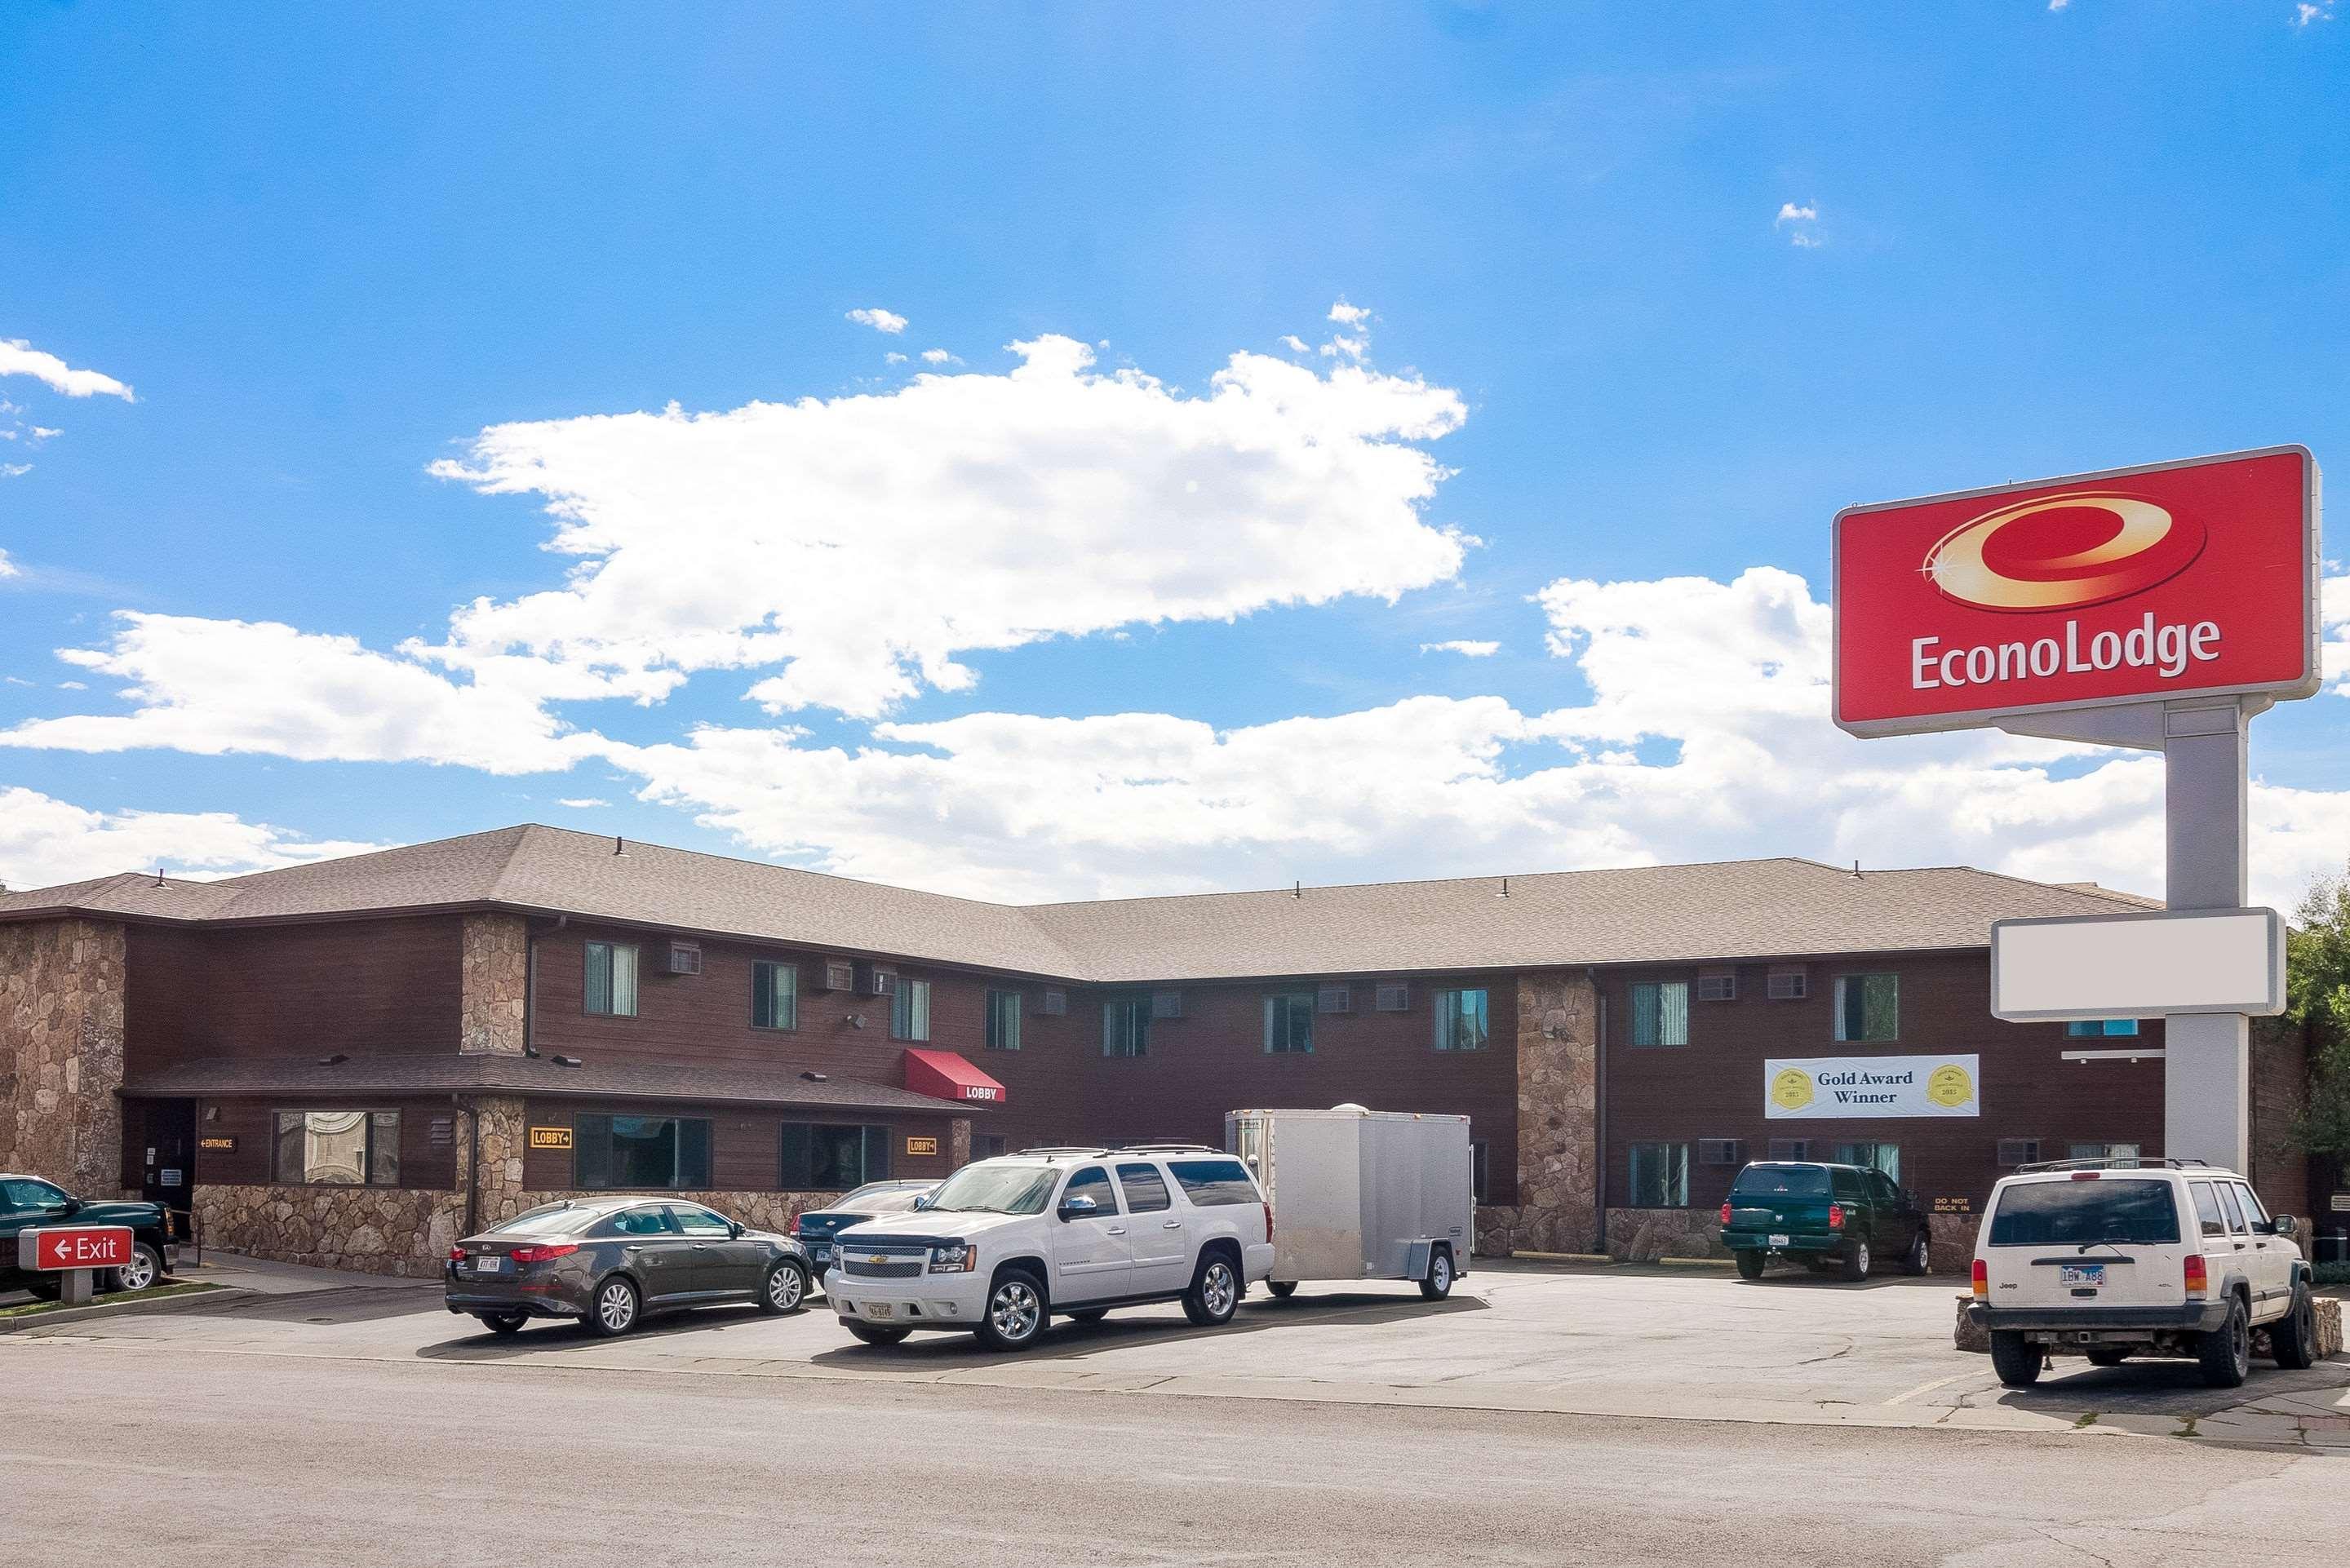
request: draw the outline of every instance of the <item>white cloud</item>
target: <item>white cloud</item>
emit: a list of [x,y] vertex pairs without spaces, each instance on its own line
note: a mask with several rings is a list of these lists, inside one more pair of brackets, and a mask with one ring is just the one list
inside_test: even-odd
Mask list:
[[1501,645],[1497,640],[1454,639],[1436,642],[1426,642],[1419,644],[1419,651],[1423,654],[1430,652],[1451,652],[1471,658],[1487,658],[1498,652]]
[[54,354],[34,348],[22,339],[0,339],[0,376],[19,375],[34,377],[63,395],[81,399],[100,393],[135,401],[131,389],[119,379],[95,370],[72,368]]
[[901,352],[890,351],[884,354],[884,359],[885,363],[893,365],[908,363],[908,356]]
[[20,568],[16,566],[5,549],[0,549],[0,580],[23,575]]
[[873,716],[927,687],[960,691],[976,679],[957,655],[1140,624],[1232,618],[1272,606],[1395,595],[1451,577],[1469,541],[1421,514],[1446,472],[1419,444],[1458,429],[1466,412],[1453,390],[1349,363],[1324,373],[1261,354],[1235,353],[1201,395],[1183,394],[1139,371],[1096,372],[1087,346],[1053,336],[1011,346],[1021,363],[1007,374],[920,375],[889,393],[751,405],[727,412],[597,416],[493,427],[474,441],[469,460],[433,470],[492,493],[543,494],[557,524],[550,548],[578,561],[564,587],[507,602],[478,601],[454,616],[448,645],[404,650],[462,671],[507,659],[632,672],[650,687],[698,669],[783,667],[748,693],[776,711],[813,704]]
[[1814,234],[1804,232],[1795,232],[1791,236],[1791,244],[1797,248],[1820,248],[1826,242]]
[[1280,340],[1281,344],[1294,353],[1303,354],[1309,352],[1309,346],[1305,340],[1294,334],[1284,335]]
[[1799,205],[1792,202],[1783,202],[1773,223],[1801,223],[1816,221],[1818,214],[1816,203]]
[[2071,0],[2048,0],[2046,10],[2053,12],[2060,12],[2068,8]]
[[1326,316],[1327,320],[1347,327],[1360,327],[1370,319],[1372,314],[1368,309],[1350,305],[1343,297],[1332,305]]
[[940,348],[934,348],[921,351],[920,357],[924,361],[933,364],[960,363],[959,359],[946,349]]
[[556,804],[567,809],[583,810],[608,807],[610,803],[607,800],[595,797],[568,797],[557,799]]
[[30,472],[33,466],[29,463],[0,463],[0,476],[10,477],[16,477]]
[[21,787],[0,787],[0,884],[19,890],[138,870],[164,869],[174,877],[207,878],[377,849],[381,846],[360,842],[308,840],[265,824],[247,823],[228,813],[96,812]]
[[2350,698],[2350,574],[2324,578],[2321,585],[2322,618],[2324,639],[2322,649],[2324,672],[2334,692]]
[[907,317],[880,307],[865,307],[849,310],[846,317],[853,322],[871,327],[885,334],[895,335],[902,333],[910,323]]
[[2314,4],[2305,1],[2294,6],[2293,26],[2304,28],[2316,22],[2333,20],[2335,9],[2334,0],[2320,0]]

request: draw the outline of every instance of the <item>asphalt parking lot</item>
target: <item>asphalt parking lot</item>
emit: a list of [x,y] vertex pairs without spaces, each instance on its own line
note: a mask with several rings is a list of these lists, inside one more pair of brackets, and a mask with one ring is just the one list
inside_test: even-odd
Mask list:
[[1196,1330],[1171,1306],[1121,1313],[1092,1326],[1061,1321],[1034,1351],[1006,1357],[982,1352],[966,1334],[918,1334],[895,1348],[855,1343],[822,1305],[783,1318],[730,1307],[656,1319],[623,1340],[603,1340],[551,1322],[502,1340],[442,1308],[438,1285],[387,1282],[67,1324],[13,1336],[245,1354],[785,1378],[837,1378],[1002,1387],[1687,1419],[2067,1431],[2091,1425],[2152,1435],[2185,1431],[2249,1439],[2350,1445],[2350,1360],[2285,1374],[2261,1361],[2243,1389],[2209,1390],[2187,1362],[2148,1362],[2102,1370],[2066,1357],[2033,1390],[2002,1389],[1983,1355],[1956,1351],[1950,1340],[1957,1282],[1896,1278],[1855,1286],[1791,1272],[1747,1282],[1714,1270],[1555,1269],[1505,1263],[1481,1267],[1445,1303],[1426,1303],[1410,1285],[1310,1286],[1287,1303],[1253,1292],[1230,1326]]

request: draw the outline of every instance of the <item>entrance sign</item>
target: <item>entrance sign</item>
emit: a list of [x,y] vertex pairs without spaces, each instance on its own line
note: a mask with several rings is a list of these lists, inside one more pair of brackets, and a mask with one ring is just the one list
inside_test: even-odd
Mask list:
[[1961,1054],[1771,1059],[1763,1064],[1764,1113],[1767,1119],[1802,1119],[1980,1116],[1978,1055]]
[[134,1234],[129,1227],[91,1225],[26,1229],[18,1232],[17,1268],[26,1271],[88,1270],[120,1267],[132,1262]]
[[2317,466],[2305,448],[2287,446],[1844,509],[1834,520],[1834,716],[1838,726],[1863,737],[1976,727],[2032,712],[2232,695],[2272,701],[2314,695],[2321,687]]
[[2285,1009],[2285,923],[2273,909],[2248,909],[2219,911],[2184,911],[1994,921],[1991,929],[1991,1012],[2011,1022],[2064,1021],[2201,1013],[2280,1014]]

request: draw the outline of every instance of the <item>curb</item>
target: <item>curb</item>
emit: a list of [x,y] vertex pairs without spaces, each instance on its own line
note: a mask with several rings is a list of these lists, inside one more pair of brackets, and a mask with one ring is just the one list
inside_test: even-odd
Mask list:
[[1668,1256],[1662,1256],[1654,1261],[1658,1263],[1669,1266],[1721,1268],[1735,1268],[1735,1260],[1731,1258],[1686,1258]]
[[1613,1264],[1616,1261],[1611,1255],[1569,1252],[1555,1252],[1517,1250],[1506,1254],[1507,1259],[1544,1262],[1567,1262],[1586,1264]]
[[0,1334],[26,1332],[52,1325],[76,1323],[119,1315],[130,1315],[179,1310],[201,1303],[209,1303],[249,1298],[261,1293],[244,1287],[223,1285],[215,1288],[142,1300],[95,1303],[59,1309],[22,1318],[0,1318]]

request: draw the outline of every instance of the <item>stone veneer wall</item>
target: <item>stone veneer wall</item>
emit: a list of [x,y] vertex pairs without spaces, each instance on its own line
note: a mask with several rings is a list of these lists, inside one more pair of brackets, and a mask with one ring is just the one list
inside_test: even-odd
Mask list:
[[1515,1044],[1518,1074],[1517,1204],[1477,1209],[1475,1251],[1494,1257],[1515,1251],[1588,1252],[1596,1243],[1597,1133],[1596,996],[1589,977],[1578,971],[1522,973],[1517,981]]
[[451,1244],[461,1235],[464,1214],[463,1192],[395,1188],[198,1184],[191,1200],[203,1246],[268,1260],[371,1273],[421,1277],[437,1277]]
[[486,913],[463,916],[461,943],[461,1053],[521,1054],[524,1049],[527,1002],[528,952],[526,921],[519,915]]
[[120,923],[75,919],[0,925],[0,1168],[45,1177],[83,1197],[109,1197],[120,1192],[121,1127],[119,1089],[123,1080],[125,931]]

